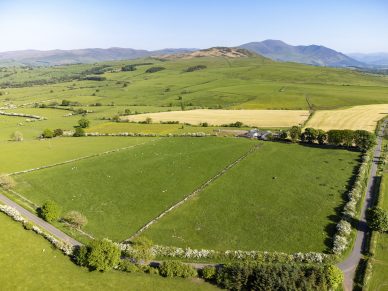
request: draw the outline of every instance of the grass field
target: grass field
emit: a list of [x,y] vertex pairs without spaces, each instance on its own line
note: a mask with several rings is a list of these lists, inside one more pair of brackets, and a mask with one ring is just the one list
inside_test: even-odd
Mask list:
[[164,138],[157,141],[124,151],[43,170],[20,175],[16,177],[19,184],[17,190],[37,204],[41,204],[48,199],[52,199],[62,206],[64,211],[77,210],[85,214],[89,221],[85,230],[98,237],[108,237],[115,240],[122,240],[127,238],[142,226],[161,212],[190,193],[229,164],[249,150],[258,141],[251,141],[246,139],[224,138]]
[[10,173],[53,164],[76,158],[99,153],[106,151],[124,147],[136,145],[153,141],[155,138],[125,137],[94,137],[92,138],[59,138],[40,140],[36,140],[25,142],[0,142],[1,151],[0,152],[0,173]]
[[0,281],[2,290],[121,290],[213,290],[217,288],[200,280],[171,279],[163,278],[157,275],[151,275],[113,271],[104,273],[94,272],[90,272],[85,269],[78,267],[59,251],[53,249],[49,243],[41,237],[30,231],[24,230],[20,224],[13,221],[0,212],[0,232],[7,235],[2,235],[0,241]]
[[157,244],[185,247],[228,250],[233,249],[294,252],[324,251],[331,246],[331,240],[343,202],[343,196],[358,160],[359,153],[342,150],[325,149],[278,143],[264,143],[261,148],[212,184],[195,198],[167,215],[147,230],[144,235],[149,237]]
[[308,122],[305,127],[311,127],[319,129],[327,130],[332,129],[350,129],[355,130],[362,129],[370,131],[374,131],[376,127],[377,121],[388,115],[388,104],[381,104],[377,105],[369,105],[357,106],[346,109],[338,110],[327,110],[317,111]]
[[152,118],[152,120],[156,122],[165,121],[178,121],[182,123],[187,123],[197,125],[206,122],[212,125],[220,126],[220,125],[233,123],[239,121],[246,125],[251,126],[263,127],[267,128],[272,127],[289,127],[296,125],[303,124],[309,116],[309,112],[300,110],[207,110],[202,110],[176,111],[134,115],[128,116],[126,118],[131,121],[143,121],[148,117]]
[[[388,234],[386,233],[384,234],[376,234],[377,238],[376,248],[374,256],[372,260],[372,276],[368,284],[368,290],[388,290]],[[386,210],[388,210],[388,174],[384,174],[383,183],[381,190],[382,195],[380,197],[379,205]]]
[[[0,98],[0,105],[11,102],[17,105],[39,102],[59,102],[63,99],[80,102],[84,106],[99,102],[105,105],[126,106],[134,105],[149,106],[164,106],[165,111],[174,110],[183,103],[187,107],[193,106],[208,107],[218,107],[238,109],[311,109],[331,109],[349,106],[388,102],[388,78],[384,76],[377,76],[355,72],[350,70],[308,66],[292,63],[278,63],[257,57],[236,59],[214,58],[204,58],[185,60],[162,61],[151,59],[115,62],[108,62],[100,64],[62,66],[47,68],[36,68],[32,70],[20,68],[10,68],[0,73],[0,85],[4,84]],[[80,73],[105,64],[112,71],[101,75],[107,79],[99,82],[94,81],[76,80]],[[151,61],[152,65],[139,66],[135,72],[116,72],[125,64]],[[193,65],[207,65],[205,70],[189,73],[182,72]],[[162,66],[167,69],[153,74],[144,73],[151,66]],[[31,81],[52,81],[58,78],[57,82],[52,84],[29,86]],[[6,84],[25,86],[20,88],[8,88]]]

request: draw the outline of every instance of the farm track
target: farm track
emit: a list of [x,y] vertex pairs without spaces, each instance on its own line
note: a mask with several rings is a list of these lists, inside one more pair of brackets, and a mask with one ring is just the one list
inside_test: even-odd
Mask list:
[[43,166],[26,170],[14,172],[7,175],[12,176],[27,173],[45,169],[54,167],[79,161],[91,158],[107,155],[113,153],[118,152],[136,147],[138,146],[147,144],[160,139],[160,138],[156,139],[153,139],[153,140],[126,147],[119,148],[99,153],[81,157],[61,162]]
[[353,249],[349,257],[344,261],[338,264],[339,268],[343,271],[344,275],[344,289],[347,291],[353,290],[353,282],[355,275],[356,269],[362,257],[364,252],[367,251],[367,237],[369,230],[366,220],[366,213],[368,208],[372,206],[375,200],[374,185],[377,177],[377,173],[378,165],[380,160],[382,145],[382,141],[384,134],[385,127],[386,127],[388,122],[386,120],[381,127],[378,134],[378,143],[375,149],[373,157],[373,162],[371,167],[367,185],[365,198],[361,210],[361,215],[358,224],[357,229],[357,234]]
[[189,200],[200,193],[212,183],[242,161],[243,160],[252,153],[256,151],[262,144],[257,144],[243,155],[233,162],[227,166],[214,176],[208,180],[188,195],[183,199],[176,203],[153,219],[142,227],[129,238],[122,242],[127,242],[139,235],[167,214],[182,205]]

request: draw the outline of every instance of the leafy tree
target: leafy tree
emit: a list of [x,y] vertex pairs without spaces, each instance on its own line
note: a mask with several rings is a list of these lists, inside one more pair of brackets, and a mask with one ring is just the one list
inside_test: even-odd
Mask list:
[[83,245],[78,248],[75,249],[74,254],[74,260],[77,265],[82,266],[88,266],[88,258],[90,250],[90,247]]
[[327,140],[327,134],[324,130],[318,129],[317,132],[317,140],[320,145],[326,144],[325,143]]
[[347,147],[351,147],[353,146],[354,136],[354,132],[351,130],[342,130],[343,144],[343,145]]
[[119,265],[119,269],[122,271],[131,273],[140,272],[141,270],[137,265],[133,263],[128,260],[120,260]]
[[331,286],[333,290],[336,290],[342,285],[344,278],[343,272],[336,266],[334,265],[330,265],[326,267],[327,276],[329,285]]
[[85,118],[82,118],[78,121],[79,127],[84,128],[85,128],[89,127],[90,123],[90,121],[89,120]]
[[152,122],[152,118],[151,117],[147,117],[145,121],[146,124],[151,124]]
[[45,129],[42,134],[42,137],[45,138],[53,138],[54,136],[54,134],[52,130],[50,129]]
[[217,271],[215,267],[211,266],[207,266],[203,268],[201,272],[202,277],[206,280],[211,280],[215,279],[216,273]]
[[10,176],[6,174],[0,174],[0,188],[7,190],[13,189],[16,185],[16,183],[12,176]]
[[316,129],[312,128],[306,128],[304,132],[301,135],[301,140],[304,142],[311,143],[315,143],[313,142],[317,141],[318,135],[318,133]]
[[331,144],[338,146],[342,145],[343,141],[343,136],[341,130],[330,130],[327,132],[328,138],[328,143]]
[[70,106],[71,105],[71,101],[67,100],[63,100],[62,99],[61,106]]
[[12,141],[20,142],[23,141],[24,137],[23,139],[23,134],[21,132],[17,131],[16,131],[12,133],[10,137]]
[[133,248],[130,254],[128,255],[137,263],[144,263],[149,261],[153,259],[154,258],[154,254],[152,250],[153,242],[147,238],[145,237],[136,237],[132,242],[132,248]]
[[300,139],[301,135],[301,128],[298,126],[294,126],[289,130],[289,134],[292,142],[296,142]]
[[80,229],[84,227],[88,222],[87,218],[81,213],[77,211],[69,211],[62,219],[74,227]]
[[48,201],[44,203],[40,209],[39,213],[42,218],[48,222],[53,222],[59,219],[61,212],[59,205],[57,204],[53,201]]
[[383,232],[384,232],[388,231],[388,212],[383,209],[379,207],[374,207],[369,209],[368,210],[368,224],[370,228],[376,231]]
[[354,133],[354,142],[356,147],[363,151],[366,151],[371,148],[376,144],[376,137],[373,133],[363,130],[356,130]]
[[283,140],[287,139],[288,135],[287,131],[282,130],[282,131],[279,132],[279,138]]
[[120,262],[120,258],[121,252],[119,248],[114,243],[106,239],[99,240],[93,241],[90,245],[90,252],[88,256],[88,264],[92,269],[100,271],[107,271],[111,269],[115,266]]
[[83,128],[79,127],[77,127],[76,126],[75,131],[73,135],[75,137],[80,137],[85,136],[85,132]]

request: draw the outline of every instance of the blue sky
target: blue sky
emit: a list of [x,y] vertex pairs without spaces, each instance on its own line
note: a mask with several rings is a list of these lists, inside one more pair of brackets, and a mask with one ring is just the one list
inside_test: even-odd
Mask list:
[[106,1],[74,0],[59,1],[19,0],[0,0],[0,51],[28,49],[68,49],[94,47],[128,47],[142,49],[159,49],[169,47],[207,48],[213,46],[233,46],[253,41],[260,41],[266,39],[280,39],[291,44],[321,44],[346,53],[353,52],[388,52],[388,1],[380,0],[316,0],[294,1],[269,0],[265,1],[255,0],[192,0],[129,0],[125,1],[113,0]]

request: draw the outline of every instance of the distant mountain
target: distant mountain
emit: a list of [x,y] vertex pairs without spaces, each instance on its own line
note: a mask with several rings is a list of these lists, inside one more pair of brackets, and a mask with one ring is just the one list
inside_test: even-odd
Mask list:
[[371,53],[367,54],[363,53],[353,53],[347,55],[354,59],[358,61],[374,66],[382,66],[387,67],[388,65],[388,53]]
[[128,48],[110,48],[106,49],[94,48],[89,49],[63,50],[51,50],[47,51],[31,50],[18,51],[4,52],[0,53],[0,66],[19,65],[44,66],[62,65],[66,64],[85,63],[92,63],[97,62],[119,60],[134,59],[152,56],[190,52],[195,49],[166,49],[154,51],[139,50]]
[[365,64],[346,55],[326,47],[317,45],[301,46],[293,46],[279,40],[267,40],[260,42],[253,42],[244,44],[238,47],[252,51],[277,61],[283,61],[294,62],[312,65],[336,67],[364,67]]
[[248,50],[240,48],[218,47],[213,47],[208,49],[198,50],[190,52],[170,54],[164,55],[159,56],[159,58],[166,59],[188,59],[206,57],[222,57],[231,58],[254,57],[262,57],[257,54]]

